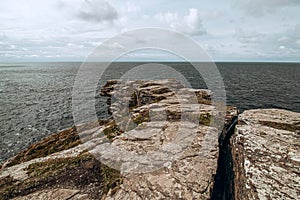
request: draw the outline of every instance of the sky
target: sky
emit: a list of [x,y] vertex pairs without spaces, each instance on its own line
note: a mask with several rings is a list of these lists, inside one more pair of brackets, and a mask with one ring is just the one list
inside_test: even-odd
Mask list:
[[[300,0],[196,0],[174,1],[159,0],[143,1],[134,0],[130,1],[122,0],[114,0],[110,1],[98,0],[12,0],[9,1],[0,1],[0,62],[51,61],[84,61],[91,51],[106,40],[124,32],[140,28],[151,27],[168,29],[177,31],[193,39],[205,50],[212,60],[217,61],[277,61],[300,62]],[[132,54],[129,58],[136,60],[150,60],[159,54],[150,51]],[[158,58],[164,60],[172,60],[172,56],[165,55]],[[119,45],[114,45],[117,49]]]

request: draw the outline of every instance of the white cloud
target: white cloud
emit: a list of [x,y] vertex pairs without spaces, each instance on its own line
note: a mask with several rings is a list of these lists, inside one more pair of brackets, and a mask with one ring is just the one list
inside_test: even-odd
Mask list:
[[165,24],[171,28],[181,32],[183,32],[190,35],[202,35],[206,33],[206,31],[203,26],[202,20],[199,13],[198,9],[194,8],[190,8],[188,14],[184,16],[180,16],[177,12],[171,13],[173,12],[159,13],[154,16],[155,19],[164,24]]
[[[46,58],[56,60],[72,59],[83,60],[92,49],[106,39],[124,31],[146,27],[153,27],[170,28],[189,35],[198,42],[204,45],[214,59],[259,59],[268,58],[299,59],[300,51],[300,25],[298,25],[300,0],[239,0],[221,1],[217,4],[203,0],[195,1],[191,0],[177,1],[166,5],[163,0],[144,1],[132,0],[117,0],[113,1],[103,0],[12,0],[8,1],[0,1],[0,7],[3,8],[0,13],[0,60],[4,62],[10,58],[14,61],[25,59],[30,59],[34,60]],[[107,48],[123,48],[117,44]],[[235,10],[228,2],[234,2]],[[32,57],[37,54],[38,58]],[[260,18],[250,16],[261,16]],[[279,48],[284,45],[284,49]]]
[[205,33],[206,32],[203,27],[202,23],[202,19],[200,19],[200,15],[198,11],[198,9],[192,8],[191,8],[188,15],[184,17],[184,21],[188,27],[189,28],[188,31],[192,35],[200,35]]
[[117,11],[112,5],[105,1],[93,0],[85,0],[83,3],[82,7],[77,15],[79,18],[87,21],[98,22],[112,22],[118,18],[118,13]]
[[120,44],[116,42],[113,43],[108,45],[107,44],[107,48],[114,49],[112,50],[117,49],[125,49],[125,47]]
[[137,12],[141,10],[141,8],[137,5],[131,2],[126,2],[127,12],[130,13]]

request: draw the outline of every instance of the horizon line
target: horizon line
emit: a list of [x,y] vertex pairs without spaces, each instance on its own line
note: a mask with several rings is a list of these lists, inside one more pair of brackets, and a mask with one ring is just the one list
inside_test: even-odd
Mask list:
[[[300,63],[300,60],[296,61],[298,60],[214,60],[208,61],[210,60],[203,61],[205,60],[197,61],[192,61],[174,60],[118,60],[120,61],[115,61],[110,63],[126,63],[130,62],[134,63],[143,62],[151,62],[170,63],[185,63],[202,62],[206,62],[225,63]],[[55,61],[51,60],[36,60],[34,61],[28,61],[4,62],[0,62],[0,64],[12,64],[31,63],[78,63],[82,63],[86,62],[91,63],[100,62],[104,63],[111,62],[109,61],[96,61],[98,60],[93,61],[89,61],[71,60],[59,60]]]

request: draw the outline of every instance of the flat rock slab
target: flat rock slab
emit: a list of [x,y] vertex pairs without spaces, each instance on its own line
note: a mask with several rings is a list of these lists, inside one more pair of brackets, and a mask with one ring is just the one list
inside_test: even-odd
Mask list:
[[[217,168],[218,148],[218,141],[217,143],[218,134],[217,129],[210,127],[203,127],[205,126],[199,128],[195,137],[191,144],[181,155],[178,159],[158,170],[151,172],[135,174],[133,173],[123,173],[123,183],[120,188],[116,193],[110,192],[105,199],[183,199],[209,199],[214,182],[214,177]],[[139,142],[132,142],[132,146],[136,145],[137,147]]]
[[300,193],[300,113],[277,109],[259,109],[255,110],[249,110],[239,115],[239,125],[237,125],[235,133],[231,139],[233,160],[235,193],[235,199],[299,199]]

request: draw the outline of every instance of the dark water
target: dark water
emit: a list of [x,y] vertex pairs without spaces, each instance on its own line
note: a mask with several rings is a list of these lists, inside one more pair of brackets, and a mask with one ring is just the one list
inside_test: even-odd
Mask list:
[[[69,127],[73,125],[72,108],[71,102],[73,85],[76,75],[81,63],[33,63],[29,64],[0,64],[0,71],[0,162],[10,156],[43,137],[52,133]],[[227,97],[227,104],[236,106],[242,111],[246,109],[261,108],[282,108],[298,112],[300,112],[300,64],[283,63],[216,63],[223,78],[226,89]],[[181,73],[191,84],[194,88],[205,88],[206,86],[202,80],[200,75],[193,70],[190,65],[182,63],[165,63]],[[100,82],[104,82],[109,79],[121,77],[124,73],[133,67],[142,63],[117,63],[109,67]],[[105,102],[107,100],[96,95],[97,102],[96,107],[98,117],[103,118],[107,117]],[[95,66],[100,66],[102,63],[94,63]]]

